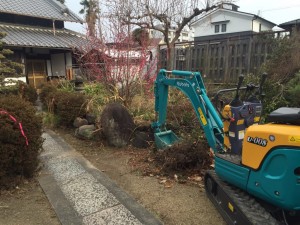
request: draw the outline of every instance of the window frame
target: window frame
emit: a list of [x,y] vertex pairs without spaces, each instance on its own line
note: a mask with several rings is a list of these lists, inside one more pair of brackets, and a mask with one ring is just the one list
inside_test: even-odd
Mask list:
[[221,25],[217,24],[215,26],[215,33],[220,33],[220,26]]
[[[227,32],[227,24],[225,23],[223,24],[221,24],[221,32],[224,32],[222,33]],[[224,28],[225,28],[225,29],[224,30]]]

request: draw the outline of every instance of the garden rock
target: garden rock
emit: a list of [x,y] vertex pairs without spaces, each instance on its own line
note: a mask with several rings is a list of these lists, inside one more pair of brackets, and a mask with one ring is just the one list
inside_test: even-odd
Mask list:
[[102,113],[100,122],[102,130],[104,136],[107,140],[109,145],[116,147],[123,147],[127,145],[129,141],[135,126],[132,117],[127,110],[127,109],[120,104],[116,103],[111,103],[106,106]]
[[151,143],[153,143],[153,137],[152,137],[153,135],[148,134],[150,133],[137,131],[134,134],[134,138],[132,140],[132,142],[131,142],[134,147],[139,148],[146,148],[150,147]]
[[89,125],[90,124],[95,124],[96,122],[96,116],[95,115],[91,113],[87,113],[85,117]]
[[83,139],[90,140],[94,138],[96,129],[95,125],[82,125],[84,126],[80,126],[77,130],[76,128],[75,135],[75,136],[81,139]]
[[85,125],[88,125],[88,120],[78,117],[74,120],[73,125],[74,127],[78,128]]

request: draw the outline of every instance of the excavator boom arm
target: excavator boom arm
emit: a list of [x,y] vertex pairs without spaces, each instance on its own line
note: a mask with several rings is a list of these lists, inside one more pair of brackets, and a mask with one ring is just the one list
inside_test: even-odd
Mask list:
[[168,92],[169,86],[174,87],[182,91],[188,98],[192,104],[195,112],[202,127],[204,131],[206,137],[211,148],[216,151],[218,147],[222,147],[223,139],[223,124],[218,114],[207,95],[206,92],[203,81],[199,72],[193,72],[173,70],[173,71],[160,70],[157,76],[155,83],[155,109],[157,117],[155,122],[152,125],[156,134],[166,132],[166,118],[167,114]]

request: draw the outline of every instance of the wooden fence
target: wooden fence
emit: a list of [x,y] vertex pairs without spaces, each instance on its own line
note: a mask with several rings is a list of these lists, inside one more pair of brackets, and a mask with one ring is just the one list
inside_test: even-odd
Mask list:
[[[283,36],[284,32],[273,32],[269,33],[255,34],[246,36],[232,37],[224,39],[210,41],[178,43],[176,45],[175,56],[174,61],[175,69],[193,71],[200,71],[203,77],[206,77],[212,81],[218,83],[237,80],[237,77],[241,74],[248,74],[250,73],[257,74],[261,65],[265,62],[272,52],[275,43],[275,39]],[[160,65],[162,68],[166,68],[166,50],[163,45],[160,48]]]

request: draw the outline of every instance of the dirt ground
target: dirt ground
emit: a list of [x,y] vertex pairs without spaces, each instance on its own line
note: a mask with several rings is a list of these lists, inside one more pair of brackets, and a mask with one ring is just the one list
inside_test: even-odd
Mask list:
[[[89,160],[95,166],[118,184],[123,189],[133,197],[146,208],[161,219],[165,225],[209,225],[213,224],[222,225],[226,224],[206,196],[200,176],[190,174],[190,178],[182,182],[176,175],[172,178],[160,176],[149,173],[145,174],[144,168],[152,161],[147,158],[150,150],[142,149],[131,149],[133,148],[121,149],[109,148],[98,142],[77,140],[74,136],[72,132],[64,130],[56,130],[66,141]],[[38,184],[36,180],[30,180],[11,191],[4,191],[0,192],[0,225],[45,225],[56,225],[60,224],[55,214]]]
[[19,186],[17,186],[14,190],[6,191],[0,191],[0,225],[5,225],[59,225],[60,223],[56,216],[56,215],[39,185],[39,183],[34,179],[28,180]]
[[133,148],[121,149],[111,148],[105,147],[101,144],[94,142],[78,140],[70,133],[59,129],[58,133],[72,146],[86,158],[95,166],[118,184],[123,189],[132,196],[140,203],[163,221],[165,225],[212,225],[210,224],[222,225],[226,224],[206,196],[201,178],[191,174],[190,180],[182,182],[176,182],[176,179],[170,179],[167,177],[157,176],[148,172],[146,177],[144,169],[148,167],[149,162],[152,159],[147,158],[149,150],[145,149],[131,149]]

